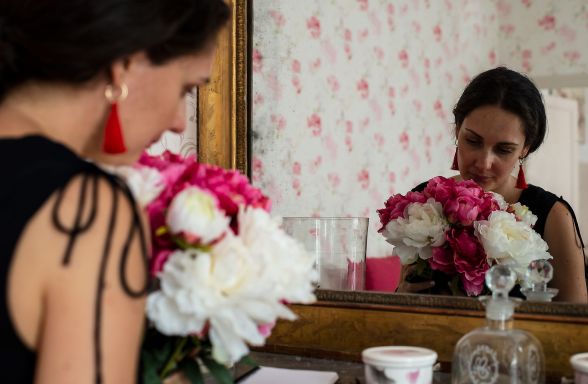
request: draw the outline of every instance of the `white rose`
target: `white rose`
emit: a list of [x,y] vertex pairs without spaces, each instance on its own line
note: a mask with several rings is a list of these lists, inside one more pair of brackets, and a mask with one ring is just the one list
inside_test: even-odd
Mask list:
[[526,223],[521,221],[517,221],[513,214],[503,211],[495,211],[490,214],[488,220],[474,222],[475,234],[483,246],[488,258],[496,260],[499,264],[511,264],[515,269],[520,279],[524,278],[524,272],[531,261],[541,259],[552,259],[551,255],[547,251],[548,247],[546,242]]
[[172,234],[181,234],[187,237],[187,240],[191,242],[196,241],[207,244],[217,239],[229,229],[229,225],[230,219],[220,210],[216,207],[216,198],[207,192],[196,187],[191,186],[185,189],[176,195],[171,203],[166,216],[166,221]]
[[384,229],[383,234],[387,241],[395,246],[394,253],[400,257],[402,264],[409,264],[415,262],[419,256],[423,259],[427,259],[431,257],[432,251],[431,247],[437,247],[443,245],[445,241],[445,232],[449,225],[442,211],[442,205],[431,198],[425,203],[413,203],[407,206],[405,214],[406,218],[398,218],[389,222]]

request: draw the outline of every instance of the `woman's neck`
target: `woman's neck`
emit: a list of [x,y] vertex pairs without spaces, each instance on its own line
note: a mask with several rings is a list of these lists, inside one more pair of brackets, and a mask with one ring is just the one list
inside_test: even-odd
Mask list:
[[523,190],[516,188],[516,180],[514,177],[510,176],[505,184],[496,190],[491,191],[502,195],[506,202],[512,204],[517,203]]
[[[65,145],[77,154],[81,154],[91,140],[104,117],[107,105],[103,95],[96,87],[83,89],[64,86],[34,85],[25,85],[10,93],[0,106],[0,137],[19,137],[33,135],[41,135]],[[105,108],[100,108],[102,102]]]

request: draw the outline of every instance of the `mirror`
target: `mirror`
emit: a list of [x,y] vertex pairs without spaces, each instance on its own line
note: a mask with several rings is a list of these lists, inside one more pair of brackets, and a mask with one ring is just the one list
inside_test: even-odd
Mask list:
[[[574,76],[584,81],[587,67],[580,36],[585,30],[586,7],[581,1],[557,2],[520,2],[348,1],[325,4],[312,2],[302,7],[286,2],[253,0],[251,120],[251,174],[254,183],[270,194],[274,202],[274,213],[285,216],[369,216],[371,221],[367,257],[388,256],[392,249],[377,232],[379,222],[376,211],[391,194],[402,193],[436,175],[451,176],[449,168],[454,150],[451,109],[466,83],[481,70],[501,64],[527,72],[543,87],[555,87]],[[584,212],[588,205],[574,202],[577,213]]]
[[[461,1],[356,1],[292,3],[288,1],[232,1],[235,17],[231,40],[222,57],[232,57],[226,77],[235,86],[229,94],[231,110],[223,114],[226,120],[220,131],[202,124],[214,100],[205,105],[199,99],[199,154],[201,159],[249,171],[254,184],[263,189],[274,200],[274,214],[285,216],[370,216],[368,256],[387,256],[392,249],[376,232],[379,224],[375,212],[391,194],[404,192],[435,175],[450,175],[449,167],[453,153],[451,108],[467,82],[483,69],[501,64],[529,73],[541,88],[552,89],[572,86],[588,87],[588,52],[582,43],[587,11],[582,1],[533,1],[509,2],[501,0],[487,2]],[[238,109],[238,91],[249,82],[248,93]],[[218,149],[221,137],[230,137],[228,148]],[[240,39],[237,34],[248,29],[250,41]],[[575,210],[584,218],[588,203]],[[217,96],[224,92],[212,89],[207,93]],[[242,52],[249,53],[250,57],[236,57]],[[580,166],[586,173],[586,158]],[[353,301],[360,294],[347,295]]]

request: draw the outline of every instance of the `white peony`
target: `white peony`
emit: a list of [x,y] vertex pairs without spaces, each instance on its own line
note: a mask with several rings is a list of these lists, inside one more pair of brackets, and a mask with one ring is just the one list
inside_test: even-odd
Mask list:
[[271,281],[274,291],[274,295],[288,302],[310,303],[315,301],[313,283],[318,281],[318,273],[315,268],[315,257],[307,252],[302,244],[284,232],[280,227],[280,221],[271,217],[265,210],[253,208],[247,208],[240,211],[238,220],[239,224],[239,235],[247,247],[254,254],[256,259],[264,264],[263,275],[263,280]]
[[430,197],[426,203],[413,203],[407,206],[405,214],[406,218],[398,218],[389,222],[384,229],[383,234],[387,241],[395,246],[393,252],[400,257],[402,264],[410,264],[416,261],[419,256],[423,259],[427,259],[431,257],[432,251],[431,247],[435,247],[443,245],[445,241],[445,232],[450,225],[443,214],[442,205]]
[[166,221],[172,234],[181,234],[185,236],[189,242],[199,241],[200,243],[207,244],[215,240],[228,231],[230,219],[217,207],[215,196],[197,187],[191,186],[178,193],[173,199],[167,212]]
[[491,192],[493,196],[494,201],[498,204],[500,210],[504,210],[503,211],[507,209],[509,205],[501,194],[495,192]]
[[513,210],[516,217],[521,221],[532,227],[534,226],[537,220],[537,216],[532,213],[527,206],[521,204],[517,202],[517,203],[511,205],[511,209]]
[[239,236],[235,236],[230,230],[208,253],[195,250],[177,251],[172,254],[159,275],[162,289],[149,295],[147,302],[147,316],[161,333],[168,335],[178,335],[183,336],[203,331],[205,324],[210,323],[209,336],[213,346],[213,357],[221,363],[232,364],[248,353],[247,344],[262,345],[265,338],[260,330],[261,326],[274,323],[278,318],[295,319],[294,315],[283,302],[296,302],[309,303],[314,301],[313,282],[317,279],[313,258],[294,240],[283,232],[264,210],[248,208],[239,212]]
[[510,264],[516,271],[519,279],[523,279],[525,271],[530,262],[534,260],[545,259],[552,259],[551,255],[547,251],[548,247],[546,242],[526,223],[522,221],[517,221],[514,215],[510,213],[502,211],[495,211],[490,214],[488,220],[474,222],[475,234],[482,244],[486,253],[488,258],[496,260],[500,264]]

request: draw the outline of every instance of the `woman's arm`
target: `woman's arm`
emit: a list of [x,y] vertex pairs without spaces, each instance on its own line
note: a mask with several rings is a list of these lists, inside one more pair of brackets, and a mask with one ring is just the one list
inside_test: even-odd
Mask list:
[[[140,292],[146,285],[146,268],[140,236],[134,235],[126,260],[122,258],[124,246],[136,216],[132,203],[118,186],[114,188],[104,177],[98,180],[96,198],[87,192],[85,208],[81,210],[82,223],[92,218],[91,207],[95,201],[96,213],[88,228],[76,237],[68,262],[63,258],[71,236],[56,229],[53,218],[54,196],[30,222],[21,239],[16,259],[20,267],[14,272],[29,273],[32,269],[37,283],[21,299],[31,297],[40,304],[34,333],[30,322],[20,321],[23,337],[37,352],[35,383],[95,383],[100,376],[102,383],[136,383],[140,348],[143,332],[145,294],[129,295],[123,284],[123,279],[133,291]],[[70,229],[78,213],[81,187],[80,176],[67,185],[58,211],[58,221]],[[109,250],[105,250],[109,237],[112,241]],[[124,271],[124,279],[120,275],[121,267]],[[23,284],[16,284],[18,290]]]
[[544,233],[544,239],[547,243],[549,247],[549,251],[553,258],[551,262],[554,268],[554,276],[550,285],[555,288],[559,289],[559,294],[554,298],[559,301],[563,301],[579,303],[588,303],[588,297],[584,268],[584,257],[579,239],[577,235],[571,213],[563,203],[557,202],[550,211],[547,218]]

